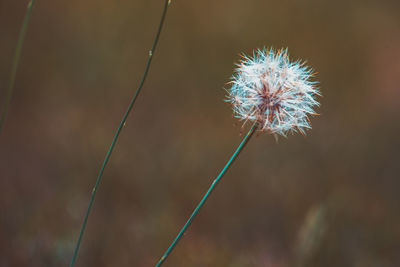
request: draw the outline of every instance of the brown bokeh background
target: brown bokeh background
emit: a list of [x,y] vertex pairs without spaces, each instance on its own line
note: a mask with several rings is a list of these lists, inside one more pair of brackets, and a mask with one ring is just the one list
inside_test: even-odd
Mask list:
[[[147,82],[121,135],[97,195],[76,266],[153,266],[172,240],[212,181],[240,141],[246,129],[232,115],[231,107],[224,100],[224,88],[242,51],[248,54],[262,46],[287,47],[293,59],[303,58],[317,71],[322,95],[319,116],[312,118],[313,129],[306,136],[296,135],[277,141],[268,134],[258,134],[249,144],[229,171],[165,266],[267,266],[272,267],[309,266],[400,266],[400,103],[400,2],[396,0],[337,0],[270,1],[256,0],[186,1],[173,0]],[[84,0],[59,1],[37,0],[27,34],[8,118],[0,139],[0,266],[68,266],[98,171],[116,129],[142,74],[161,14],[163,0],[128,1]],[[28,0],[0,0],[0,99],[3,103],[18,33]]]

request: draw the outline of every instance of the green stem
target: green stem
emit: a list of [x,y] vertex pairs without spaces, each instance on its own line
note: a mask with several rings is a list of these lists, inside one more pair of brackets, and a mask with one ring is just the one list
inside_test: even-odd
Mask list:
[[97,179],[90,198],[88,206],[87,211],[84,218],[76,245],[70,265],[70,267],[74,266],[82,239],[86,226],[88,219],[95,197],[98,188],[105,168],[109,160],[118,138],[128,116],[131,111],[138,96],[142,88],[148,73],[151,63],[162,29],[166,15],[170,0],[166,0],[164,6],[162,13],[161,20],[151,50],[149,51],[149,55],[145,69],[142,78],[136,91],[118,127],[114,137],[99,172]]
[[20,30],[17,44],[16,49],[13,60],[10,76],[8,89],[4,104],[2,113],[0,119],[0,133],[1,133],[8,111],[10,103],[12,98],[16,75],[20,59],[21,52],[23,45],[27,29],[35,0],[30,0],[27,6],[26,12],[22,26]]
[[162,265],[173,250],[179,241],[180,241],[187,229],[191,224],[194,219],[211,194],[226,172],[233,163],[243,149],[254,133],[257,128],[257,123],[254,123],[253,125],[238,147],[216,179],[213,182],[206,193],[193,212],[177,236],[165,253],[161,258],[155,267],[159,267]]

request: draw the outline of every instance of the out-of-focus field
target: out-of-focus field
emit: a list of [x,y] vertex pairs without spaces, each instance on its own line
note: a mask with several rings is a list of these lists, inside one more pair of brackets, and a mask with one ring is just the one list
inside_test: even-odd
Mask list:
[[[265,46],[288,47],[292,58],[305,60],[317,71],[322,93],[320,115],[311,119],[313,128],[305,137],[297,135],[275,141],[274,136],[259,134],[252,140],[229,171],[165,266],[191,266],[346,267],[400,266],[400,24],[400,1],[338,0],[271,1],[257,0],[183,1],[173,0],[145,87],[121,135],[97,195],[76,266],[153,266],[175,236],[208,186],[241,140],[242,124],[232,117],[231,107],[224,100],[226,86],[241,52],[249,54],[253,49]],[[36,0],[24,46],[9,115],[0,138],[0,266],[67,266],[69,261],[98,171],[117,126],[138,84],[161,14],[163,0],[130,1],[82,0],[60,1]],[[0,99],[2,103],[5,96],[12,59],[27,1],[0,0]]]

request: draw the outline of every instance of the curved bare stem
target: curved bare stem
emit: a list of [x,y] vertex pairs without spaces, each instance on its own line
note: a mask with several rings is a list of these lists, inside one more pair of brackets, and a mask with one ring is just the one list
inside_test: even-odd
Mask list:
[[86,214],[83,221],[78,239],[73,255],[70,265],[72,267],[74,266],[82,239],[86,226],[91,209],[100,183],[102,178],[105,167],[106,167],[111,155],[119,136],[128,116],[131,111],[140,92],[143,86],[150,68],[151,63],[162,29],[167,12],[168,7],[170,3],[170,0],[165,0],[164,8],[163,9],[161,19],[152,47],[150,51],[144,72],[138,87],[118,127],[105,158],[103,163],[100,169],[97,179],[90,198]]
[[33,7],[35,0],[30,0],[27,6],[26,12],[22,26],[20,30],[16,48],[11,69],[8,88],[4,103],[3,110],[0,119],[0,134],[6,119],[10,103],[12,98],[15,81],[17,71],[20,59],[21,52],[24,42],[25,37],[30,19]]

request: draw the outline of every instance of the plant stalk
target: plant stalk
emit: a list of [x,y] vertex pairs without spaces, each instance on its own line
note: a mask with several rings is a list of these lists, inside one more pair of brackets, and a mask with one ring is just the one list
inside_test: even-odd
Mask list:
[[160,22],[151,50],[149,51],[149,55],[144,72],[138,87],[124,115],[118,127],[114,137],[99,172],[97,179],[90,198],[86,214],[85,215],[73,255],[70,265],[70,267],[74,266],[82,239],[86,226],[88,219],[98,188],[102,178],[105,167],[106,167],[116,143],[123,127],[124,127],[126,121],[145,82],[155,51],[162,29],[170,2],[170,0],[165,0],[165,2]]
[[188,228],[191,224],[202,207],[206,202],[210,195],[221,180],[224,175],[233,163],[248,142],[254,133],[257,128],[257,123],[254,123],[253,125],[233,154],[220,173],[217,177],[213,182],[189,218],[177,236],[165,253],[161,258],[155,267],[160,267],[165,261],[171,253],[175,247],[181,239]]
[[0,134],[6,119],[10,103],[12,98],[15,81],[17,71],[20,59],[21,52],[24,42],[25,37],[30,19],[33,7],[35,0],[30,0],[28,3],[25,16],[23,22],[22,26],[20,30],[16,48],[11,69],[8,88],[4,103],[3,110],[0,119]]

